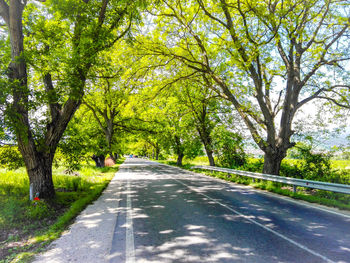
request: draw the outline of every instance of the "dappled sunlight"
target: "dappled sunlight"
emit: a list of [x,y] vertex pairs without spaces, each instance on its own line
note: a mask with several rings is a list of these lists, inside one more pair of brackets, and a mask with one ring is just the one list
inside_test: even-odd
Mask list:
[[[78,254],[94,255],[95,262],[152,262],[156,263],[179,262],[210,262],[214,263],[229,262],[320,262],[320,256],[315,251],[325,252],[342,262],[350,252],[350,232],[347,225],[342,229],[334,228],[335,215],[322,214],[318,211],[305,208],[271,196],[261,194],[246,187],[223,183],[200,176],[196,176],[177,169],[165,166],[148,165],[149,162],[138,159],[123,165],[110,185],[115,191],[105,190],[107,195],[102,197],[98,206],[86,209],[67,235],[79,231],[84,233],[77,240],[69,236],[70,241],[78,246],[69,249]],[[66,255],[67,250],[51,250],[64,258],[64,262],[74,261]],[[333,228],[332,235],[337,237],[329,244],[328,231]],[[45,258],[42,262],[52,262]],[[79,262],[85,262],[81,256]],[[105,225],[109,225],[108,231]]]
[[[162,165],[142,166],[139,159],[136,166],[129,164],[126,169],[121,169],[119,180],[123,183],[130,182],[132,191],[120,191],[125,195],[130,194],[132,202],[132,215],[134,228],[135,250],[135,262],[284,262],[300,262],[301,258],[311,262],[319,262],[319,258],[302,249],[303,245],[298,246],[286,241],[290,239],[297,244],[308,244],[312,250],[319,250],[318,246],[323,247],[320,251],[324,252],[327,238],[324,233],[331,224],[330,220],[310,220],[307,214],[309,210],[302,207],[297,207],[283,200],[260,193],[246,186],[240,186],[201,176],[197,176],[182,170]],[[339,233],[339,238],[333,246],[337,247],[334,253],[345,253],[350,249],[345,241],[350,239],[347,234]],[[284,253],[277,253],[278,249]],[[120,227],[126,227],[124,223]]]
[[69,230],[58,239],[51,244],[49,251],[37,257],[35,263],[40,263],[55,262],[59,263],[74,262],[91,262],[92,257],[95,262],[103,262],[110,249],[110,243],[114,233],[110,230],[114,228],[118,207],[118,203],[120,200],[120,195],[118,194],[120,185],[116,181],[112,181],[102,195],[94,203],[90,205],[76,218],[76,222],[71,226]]

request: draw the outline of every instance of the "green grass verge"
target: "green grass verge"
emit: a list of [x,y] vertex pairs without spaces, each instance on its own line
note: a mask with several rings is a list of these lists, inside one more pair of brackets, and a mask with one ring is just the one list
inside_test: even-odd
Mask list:
[[[264,190],[285,196],[290,197],[294,199],[306,201],[311,203],[315,203],[344,210],[350,211],[350,195],[342,194],[319,190],[312,190],[301,187],[297,187],[298,190],[295,194],[292,190],[292,187],[279,183],[268,181],[259,180],[255,180],[255,182],[250,178],[236,175],[232,175],[228,178],[227,174],[220,172],[197,169],[191,169],[191,167],[198,164],[185,163],[181,168],[224,180],[240,184],[249,185],[255,188]],[[159,161],[159,162],[170,165],[176,166],[176,162],[167,160],[165,161]]]
[[53,178],[56,191],[56,196],[53,200],[30,202],[28,199],[28,193],[29,185],[26,173],[23,169],[12,171],[0,170],[0,229],[4,229],[0,241],[0,263],[17,262],[30,262],[35,254],[44,250],[48,244],[57,239],[78,214],[88,205],[98,198],[107,186],[122,162],[121,160],[114,167],[96,168],[88,165],[84,166],[76,175],[66,175],[63,168],[54,169]]

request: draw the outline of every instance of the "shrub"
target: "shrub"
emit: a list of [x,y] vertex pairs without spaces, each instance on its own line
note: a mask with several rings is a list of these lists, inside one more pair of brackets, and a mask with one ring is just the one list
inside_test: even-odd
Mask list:
[[14,170],[24,166],[24,162],[22,157],[20,153],[17,148],[18,147],[12,146],[4,146],[0,147],[0,166],[6,168]]
[[224,167],[233,168],[244,165],[246,162],[247,157],[243,149],[243,138],[239,134],[229,131],[223,126],[218,126],[214,131],[213,142],[213,146],[215,157],[216,155],[218,165]]
[[332,175],[330,159],[330,155],[327,155],[323,153],[313,153],[311,150],[311,146],[307,145],[302,146],[296,147],[300,154],[302,161],[300,167],[302,178],[313,180],[317,180],[330,181]]

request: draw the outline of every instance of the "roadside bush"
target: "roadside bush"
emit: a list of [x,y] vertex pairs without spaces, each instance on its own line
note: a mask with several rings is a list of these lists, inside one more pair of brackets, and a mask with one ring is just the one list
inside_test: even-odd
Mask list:
[[17,147],[13,146],[4,146],[0,147],[0,165],[1,167],[13,170],[17,169],[24,166],[24,162],[20,152],[18,151]]
[[214,154],[217,160],[217,164],[222,167],[235,168],[244,165],[246,162],[247,157],[244,151],[243,146],[243,138],[239,134],[228,131],[224,126],[220,126],[215,128],[213,138],[213,146]]
[[311,146],[307,145],[303,145],[296,148],[299,153],[302,160],[300,164],[301,178],[311,180],[315,180],[330,181],[332,177],[332,172],[331,167],[330,156],[323,153],[312,153]]
[[283,160],[281,164],[280,173],[281,176],[297,178],[303,179],[302,170],[297,164],[303,161],[299,161],[296,165],[295,162],[291,162],[290,160]]
[[263,169],[263,159],[258,159],[250,158],[246,160],[246,161],[243,165],[236,169],[241,170],[253,172],[257,172],[261,173]]

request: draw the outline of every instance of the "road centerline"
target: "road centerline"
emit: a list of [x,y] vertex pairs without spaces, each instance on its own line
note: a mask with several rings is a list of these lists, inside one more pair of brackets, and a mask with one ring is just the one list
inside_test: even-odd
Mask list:
[[185,186],[192,191],[207,198],[208,199],[224,207],[239,216],[258,226],[275,235],[294,245],[307,252],[322,259],[327,262],[331,263],[335,263],[335,262],[325,256],[322,255],[297,242],[274,230],[252,219],[248,216],[236,210],[225,204],[224,204],[217,200],[201,192],[193,187],[188,185],[181,181],[172,177],[172,179]]

